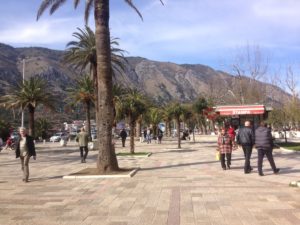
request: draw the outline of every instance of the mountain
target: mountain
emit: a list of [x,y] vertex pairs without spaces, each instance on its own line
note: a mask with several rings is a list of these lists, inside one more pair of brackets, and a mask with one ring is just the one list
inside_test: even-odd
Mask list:
[[[175,100],[183,102],[189,102],[195,99],[201,95],[213,99],[218,104],[227,104],[225,103],[237,104],[240,97],[236,85],[236,77],[224,72],[215,70],[207,66],[198,64],[194,65],[186,64],[181,65],[169,62],[158,62],[139,57],[127,57],[127,64],[125,68],[126,73],[122,75],[118,73],[115,77],[115,82],[128,86],[135,87],[141,90],[148,96],[154,99],[156,102],[163,103]],[[23,48],[16,48],[0,43],[0,93],[3,94],[8,85],[21,81],[24,67],[25,79],[31,76],[40,76],[49,81],[50,85],[53,87],[53,91],[66,97],[66,88],[73,84],[75,79],[79,76],[80,71],[76,71],[62,61],[64,51],[60,51],[37,47]],[[278,87],[268,84],[249,80],[249,78],[243,77],[243,82],[247,84],[245,87],[245,95],[251,89],[248,84],[252,83],[258,88],[265,91],[264,103],[271,104],[280,104],[288,95]],[[259,99],[254,100],[249,99],[247,103],[258,103]]]

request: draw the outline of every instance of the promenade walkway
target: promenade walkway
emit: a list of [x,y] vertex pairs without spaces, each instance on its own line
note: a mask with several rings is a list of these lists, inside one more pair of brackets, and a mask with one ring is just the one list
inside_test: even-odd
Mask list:
[[[187,141],[183,142],[181,150],[176,149],[176,139],[163,140],[162,145],[156,144],[136,143],[136,151],[150,151],[154,153],[148,158],[135,158],[127,157],[119,158],[119,167],[137,167],[141,168],[133,178],[96,179],[68,180],[61,177],[88,167],[95,167],[97,152],[91,151],[85,164],[80,163],[78,150],[74,142],[65,147],[60,147],[57,143],[37,144],[37,161],[31,160],[30,169],[30,183],[22,183],[21,170],[19,160],[15,159],[13,152],[5,151],[0,152],[0,224],[7,225],[50,225],[54,224],[81,225],[206,225],[291,225],[300,224],[300,188],[294,188],[287,186],[291,180],[300,180],[300,154],[283,152],[279,150],[274,151],[276,165],[281,169],[280,174],[274,175],[270,169],[269,163],[265,159],[264,168],[265,177],[258,177],[256,164],[257,162],[256,149],[253,153],[252,162],[254,170],[251,174],[243,174],[243,159],[242,150],[234,151],[231,170],[222,171],[219,161],[215,161],[216,136],[196,136],[196,143]],[[118,151],[129,151],[128,142],[124,150],[118,141],[116,147]]]

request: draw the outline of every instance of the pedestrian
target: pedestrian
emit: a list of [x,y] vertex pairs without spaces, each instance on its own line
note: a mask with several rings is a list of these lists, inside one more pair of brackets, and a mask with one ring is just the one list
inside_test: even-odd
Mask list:
[[158,129],[158,142],[160,145],[163,137],[163,131],[160,129]]
[[230,123],[228,131],[228,135],[230,136],[232,140],[236,140],[235,139],[236,134],[234,126],[231,124]]
[[220,153],[221,168],[222,166],[223,170],[226,170],[225,160],[225,156],[227,160],[227,169],[230,169],[231,163],[231,156],[233,144],[233,140],[232,139],[226,131],[226,129],[222,127],[220,135],[218,137],[218,149]]
[[29,136],[25,127],[21,127],[19,130],[20,136],[16,146],[16,158],[18,158],[20,157],[21,162],[21,166],[23,173],[23,182],[27,183],[29,180],[29,161],[31,156],[33,156],[33,159],[36,160],[36,154],[34,141],[33,137]]
[[279,173],[280,169],[276,168],[272,152],[273,150],[273,140],[270,129],[268,129],[266,124],[265,122],[261,122],[259,127],[255,130],[255,146],[258,152],[258,172],[260,176],[264,176],[262,169],[263,161],[264,156],[266,155],[269,162],[274,173],[275,174]]
[[12,136],[9,136],[6,141],[6,144],[4,148],[5,149],[11,148],[9,149],[14,150],[13,147],[13,143],[14,145],[13,140],[11,137]]
[[151,132],[150,128],[148,128],[146,134],[147,144],[151,143]]
[[122,142],[122,147],[125,147],[125,142],[127,137],[127,133],[125,129],[123,128],[121,132],[120,131],[120,135]]
[[245,159],[244,168],[244,173],[247,174],[251,172],[252,170],[251,164],[250,161],[253,147],[255,140],[255,138],[253,130],[251,127],[251,122],[249,121],[245,121],[245,124],[244,122],[245,127],[239,129],[239,130],[236,137],[236,141],[238,145],[241,145],[243,150]]
[[144,128],[143,133],[143,139],[144,137],[143,142],[145,142],[147,141],[147,130],[148,129]]
[[[88,154],[88,148],[89,136],[87,132],[85,131],[84,127],[82,127],[80,132],[77,134],[76,138],[76,142],[78,142],[79,146],[81,159],[81,163],[86,163],[86,159]],[[84,154],[83,152],[84,150]]]
[[3,144],[3,140],[0,136],[0,152],[1,152]]

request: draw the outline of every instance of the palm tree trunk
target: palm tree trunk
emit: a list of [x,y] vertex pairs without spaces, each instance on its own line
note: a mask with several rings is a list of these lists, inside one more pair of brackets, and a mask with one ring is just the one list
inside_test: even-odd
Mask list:
[[86,122],[87,132],[89,136],[89,137],[91,141],[91,131],[90,116],[90,102],[88,102],[90,101],[86,102]]
[[118,170],[118,164],[112,141],[113,110],[112,87],[112,79],[111,56],[110,42],[109,19],[109,0],[94,0],[95,34],[96,41],[97,61],[97,77],[98,91],[97,93],[98,103],[96,107],[98,110],[97,126],[98,128],[98,142],[99,152],[97,160],[97,167],[100,172],[113,171]]
[[167,121],[165,121],[165,136],[168,137],[168,129],[169,125]]
[[34,117],[35,109],[32,105],[28,105],[29,117],[29,135],[33,137],[34,138],[35,138],[34,135],[35,135],[34,128]]
[[178,148],[181,149],[181,144],[180,129],[180,118],[178,118],[180,117],[176,118],[177,133],[178,141]]
[[[172,121],[168,121],[169,137],[173,136],[172,135],[171,122]],[[175,128],[174,127],[174,129],[175,129]]]
[[139,138],[141,137],[141,122],[140,119],[137,123],[136,130],[136,137]]
[[133,117],[129,117],[130,133],[130,153],[133,154],[134,154],[135,150],[134,136],[135,122],[132,118]]

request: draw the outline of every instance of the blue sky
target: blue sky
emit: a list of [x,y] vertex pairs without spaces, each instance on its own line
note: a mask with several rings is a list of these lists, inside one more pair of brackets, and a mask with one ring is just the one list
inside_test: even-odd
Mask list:
[[[217,69],[226,69],[237,53],[237,49],[247,45],[258,45],[263,53],[269,57],[270,64],[273,70],[288,64],[299,68],[300,52],[300,0],[294,0],[164,0],[165,6],[160,5],[159,0],[138,0],[134,1],[144,17],[144,22],[137,15],[123,0],[111,0],[111,13],[110,26],[112,36],[120,38],[120,44],[122,48],[129,52],[128,56],[139,56],[155,60],[179,63],[205,64]],[[66,4],[50,17],[46,12],[37,23],[35,19],[37,10],[43,0],[14,0],[6,1],[0,0],[0,41],[17,47],[32,46],[40,46],[55,49],[64,49],[67,42],[73,40],[72,33],[76,31],[76,27],[83,27],[83,12],[84,0],[82,0],[79,9],[74,10],[72,6],[74,0],[68,0]],[[93,27],[93,17],[89,26]]]

